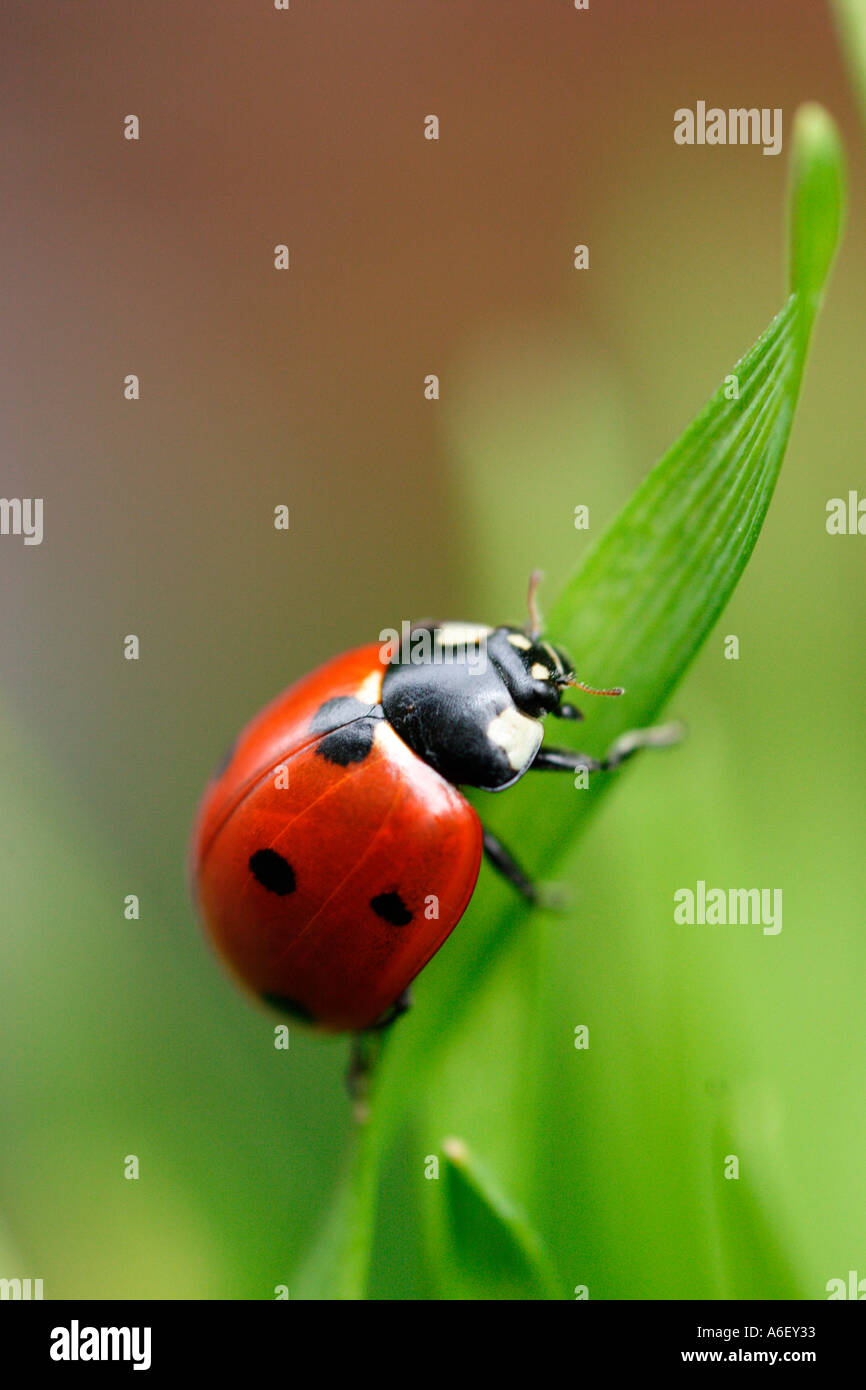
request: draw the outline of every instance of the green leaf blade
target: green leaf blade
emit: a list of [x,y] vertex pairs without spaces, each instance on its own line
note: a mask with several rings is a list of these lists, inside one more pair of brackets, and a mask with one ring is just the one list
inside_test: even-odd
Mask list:
[[347,1301],[365,1298],[374,1233],[378,1171],[376,1147],[366,1143],[367,1131],[363,1128],[355,1130],[335,1192],[316,1240],[294,1276],[290,1292],[293,1299]]
[[438,1271],[444,1297],[467,1299],[560,1299],[565,1293],[540,1239],[523,1210],[507,1197],[484,1164],[458,1139],[445,1140],[439,1181],[431,1186],[438,1210],[435,1222]]
[[[792,298],[759,341],[733,370],[738,398],[727,400],[722,387],[690,428],[658,464],[586,560],[550,615],[549,630],[578,663],[578,672],[591,682],[624,684],[629,698],[621,704],[593,707],[593,729],[604,742],[628,725],[641,725],[653,719],[715,623],[748,560],[769,505],[790,428],[799,369],[797,353],[797,306]],[[592,669],[585,669],[585,653],[592,653]]]

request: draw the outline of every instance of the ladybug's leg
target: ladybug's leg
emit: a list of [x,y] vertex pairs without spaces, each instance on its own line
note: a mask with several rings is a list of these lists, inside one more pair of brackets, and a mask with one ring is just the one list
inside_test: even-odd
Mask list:
[[539,884],[532,881],[520,867],[508,850],[486,827],[482,827],[483,831],[483,849],[488,861],[517,891],[528,903],[554,911],[561,911],[566,905],[567,900],[563,889],[558,884]]
[[[588,754],[569,750],[541,747],[536,755],[530,770],[575,771],[581,769],[592,771],[609,770],[621,764],[642,747],[665,747],[677,742],[684,736],[684,728],[679,722],[625,733],[617,739],[603,759],[597,759]],[[530,903],[559,909],[563,904],[561,891],[554,886],[536,885],[523,871],[507,849],[491,831],[483,827],[483,850],[490,864]]]
[[529,770],[577,771],[583,769],[592,772],[616,768],[643,747],[667,747],[679,742],[684,735],[684,727],[677,722],[626,732],[615,741],[602,759],[593,758],[590,754],[541,746]]
[[411,1006],[411,991],[407,988],[390,1007],[384,1016],[370,1028],[353,1035],[348,1066],[345,1077],[347,1091],[354,1104],[356,1118],[361,1122],[367,1118],[366,1101],[370,1079],[379,1060],[385,1036],[392,1026]]
[[345,1078],[346,1089],[353,1104],[355,1117],[360,1123],[367,1118],[367,1098],[370,1078],[379,1056],[382,1041],[378,1033],[371,1031],[357,1033],[353,1035]]
[[407,987],[398,997],[381,1018],[373,1026],[372,1031],[379,1032],[392,1026],[396,1021],[400,1017],[410,1009],[412,1003],[411,990]]
[[529,902],[538,903],[540,896],[539,889],[526,875],[502,843],[487,829],[483,827],[483,850],[491,865]]

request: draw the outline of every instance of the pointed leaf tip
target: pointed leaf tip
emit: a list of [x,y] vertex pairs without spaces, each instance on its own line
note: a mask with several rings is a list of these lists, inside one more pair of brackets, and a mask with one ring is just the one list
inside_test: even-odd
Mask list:
[[838,245],[844,215],[845,197],[845,161],[841,142],[835,122],[826,110],[817,103],[807,103],[797,110],[794,121],[790,205],[790,288],[799,298],[807,317],[807,328],[811,325]]
[[478,1160],[462,1139],[449,1138],[441,1145],[444,1159],[438,1247],[440,1275],[448,1297],[555,1300],[563,1296],[559,1281],[543,1243],[521,1208],[507,1197],[486,1167]]

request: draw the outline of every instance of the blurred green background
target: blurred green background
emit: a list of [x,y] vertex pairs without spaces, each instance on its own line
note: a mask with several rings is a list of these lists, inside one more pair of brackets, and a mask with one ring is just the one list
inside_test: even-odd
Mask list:
[[[294,3],[289,13],[232,4],[4,5],[4,495],[45,497],[44,544],[0,538],[0,833],[4,886],[0,948],[0,1276],[43,1277],[46,1297],[268,1298],[288,1284],[326,1213],[346,1145],[345,1044],[292,1031],[290,1051],[274,1050],[272,1019],[236,992],[205,945],[188,900],[184,856],[195,804],[211,768],[242,723],[279,689],[328,656],[419,615],[521,622],[527,572],[541,565],[549,597],[782,302],[785,153],[675,146],[673,110],[696,103],[784,108],[817,98],[840,122],[850,163],[849,227],[816,336],[790,449],[764,531],[735,598],[671,706],[691,727],[681,750],[630,769],[602,806],[569,872],[576,908],[565,918],[537,917],[482,979],[461,972],[461,943],[505,890],[486,876],[464,922],[415,987],[420,1011],[429,975],[474,999],[406,1100],[407,1124],[384,1169],[371,1293],[383,1299],[450,1295],[427,1231],[438,1190],[423,1177],[431,1136],[464,1138],[531,1215],[568,1290],[586,1283],[592,1298],[825,1296],[826,1281],[866,1267],[863,987],[864,539],[826,535],[825,504],[863,481],[864,141],[828,11],[811,0],[594,4],[582,14],[566,3]],[[696,883],[783,888],[784,929],[674,927],[673,892]],[[586,680],[616,683],[585,651],[573,654]],[[740,1155],[740,1184],[722,1181],[724,1154]],[[273,271],[273,245],[291,246],[292,270]],[[141,142],[121,138],[128,112],[142,117]],[[140,635],[141,660],[122,660],[124,634]],[[590,271],[572,270],[575,243],[590,245]],[[276,504],[291,507],[291,531],[273,531]],[[122,398],[128,372],[141,376],[141,401]],[[439,143],[422,139],[428,112],[441,119]],[[427,373],[440,375],[441,400],[423,399]],[[571,1046],[578,1023],[590,1025],[589,1052]],[[141,895],[140,921],[123,918],[128,893]],[[589,535],[572,525],[578,503],[590,507]],[[722,657],[727,633],[739,635],[740,661]],[[139,1156],[140,1180],[123,1179],[127,1154]]]

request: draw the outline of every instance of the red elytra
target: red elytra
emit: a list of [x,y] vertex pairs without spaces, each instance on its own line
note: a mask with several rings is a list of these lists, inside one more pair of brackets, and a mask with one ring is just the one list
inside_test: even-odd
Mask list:
[[[380,697],[384,669],[379,645],[370,644],[335,658],[282,693],[240,734],[227,763],[206,789],[191,839],[191,874],[200,912],[214,946],[238,980],[250,990],[329,1031],[360,1031],[379,1022],[460,921],[476,884],[482,851],[482,829],[478,816],[457,788],[416,755],[383,719],[377,720],[368,753],[343,764],[320,755],[333,726],[321,732],[313,724],[323,705],[342,696],[375,707]],[[279,871],[266,888],[250,864],[275,864]],[[385,904],[385,917],[370,904]]]

